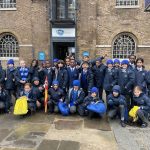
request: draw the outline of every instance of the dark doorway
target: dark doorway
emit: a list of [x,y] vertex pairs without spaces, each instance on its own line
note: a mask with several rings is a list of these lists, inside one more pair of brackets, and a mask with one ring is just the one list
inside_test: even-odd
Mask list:
[[53,45],[53,52],[54,58],[56,58],[64,60],[66,57],[67,56],[72,53],[70,51],[69,49],[73,47],[75,47],[75,43],[73,42],[54,42]]

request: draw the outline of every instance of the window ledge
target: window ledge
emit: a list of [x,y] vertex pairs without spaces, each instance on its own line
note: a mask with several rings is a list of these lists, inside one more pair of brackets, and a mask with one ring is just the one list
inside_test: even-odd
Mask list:
[[16,8],[0,8],[0,11],[16,11],[18,9]]
[[141,7],[138,5],[136,6],[115,6],[115,8],[122,9],[136,9]]
[[19,60],[19,57],[0,57],[0,60],[7,60],[11,59],[15,60]]

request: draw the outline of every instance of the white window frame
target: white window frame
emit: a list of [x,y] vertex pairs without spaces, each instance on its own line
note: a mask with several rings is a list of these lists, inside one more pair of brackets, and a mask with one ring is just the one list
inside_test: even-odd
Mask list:
[[[138,5],[117,5],[117,0],[116,1],[115,8],[130,8],[128,9],[133,8],[139,8],[140,7],[139,2],[140,4],[140,0],[138,0]],[[124,1],[126,0],[121,0]],[[127,0],[130,1],[132,0]]]
[[[0,2],[0,11],[2,10],[6,11],[5,10],[9,11],[10,9],[10,11],[15,10],[17,10],[16,5],[16,0],[13,4],[10,0],[2,0],[2,2]],[[3,6],[2,8],[1,6],[2,4]],[[14,6],[14,7],[11,6],[15,5]]]
[[[135,56],[137,49],[137,42],[133,36],[131,35],[133,34],[127,33],[122,33],[118,35],[117,36],[114,40],[112,46],[112,58],[115,59],[115,58],[120,59],[128,59],[128,56],[132,55],[128,52],[132,51],[133,51]],[[127,47],[127,48],[131,48],[131,50],[129,50],[131,51],[127,50],[127,54],[123,49],[122,52],[120,50],[120,54],[118,53],[119,54],[114,54],[114,47],[118,45],[115,45],[115,43],[118,39],[118,42],[122,40],[124,41],[123,45]],[[130,43],[125,43],[127,42],[125,41],[129,42],[128,41],[128,39],[130,40],[130,39],[133,40],[134,41],[134,45],[131,44],[133,42],[131,41],[131,43],[129,44]],[[134,50],[132,49],[133,47],[133,45],[135,49]],[[119,57],[114,57],[114,55],[118,56]],[[121,52],[122,54],[123,52],[122,57],[121,56]],[[124,38],[125,37],[130,37],[128,38]],[[123,57],[126,56],[127,55],[127,57]],[[121,42],[120,43],[121,45]],[[116,51],[117,53],[117,50]]]

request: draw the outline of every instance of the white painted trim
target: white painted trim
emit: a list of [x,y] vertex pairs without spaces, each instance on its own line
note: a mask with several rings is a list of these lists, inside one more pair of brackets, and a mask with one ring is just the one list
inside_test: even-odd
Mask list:
[[33,45],[31,44],[20,44],[19,47],[33,47]]
[[139,48],[150,48],[150,45],[138,45]]
[[0,60],[7,60],[11,59],[15,60],[19,60],[19,57],[0,57]]
[[97,48],[111,48],[111,45],[96,45]]
[[115,6],[115,8],[120,9],[133,9],[140,8],[140,6],[138,5],[136,6]]
[[16,11],[18,9],[16,8],[0,8],[0,11]]

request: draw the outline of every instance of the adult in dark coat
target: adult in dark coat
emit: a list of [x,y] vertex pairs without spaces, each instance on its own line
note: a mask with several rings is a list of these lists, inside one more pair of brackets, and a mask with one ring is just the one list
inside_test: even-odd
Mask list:
[[92,70],[94,77],[94,84],[99,90],[99,95],[100,99],[102,99],[103,91],[103,87],[104,79],[105,75],[106,67],[102,62],[102,59],[98,58],[97,60],[96,58],[96,66],[95,64],[92,68]]

